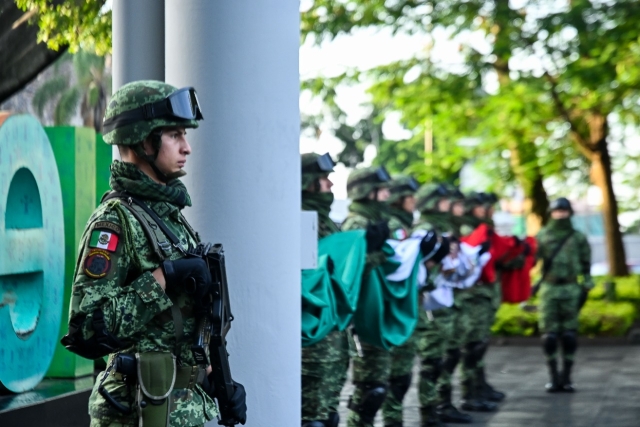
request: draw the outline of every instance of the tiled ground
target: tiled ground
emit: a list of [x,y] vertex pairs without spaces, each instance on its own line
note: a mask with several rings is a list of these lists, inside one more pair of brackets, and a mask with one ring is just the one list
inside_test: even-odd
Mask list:
[[[513,427],[523,426],[532,427],[560,426],[565,427],[640,427],[640,346],[584,347],[578,350],[573,380],[578,391],[573,394],[547,394],[543,389],[547,376],[541,349],[535,347],[495,346],[490,348],[487,359],[489,381],[498,389],[508,393],[507,399],[501,404],[498,412],[487,414],[475,414],[472,426]],[[418,406],[414,374],[414,384],[405,399],[405,427],[419,427]],[[344,387],[341,417],[341,427],[346,425],[346,402],[353,386],[348,384]],[[383,426],[379,418],[376,426]]]

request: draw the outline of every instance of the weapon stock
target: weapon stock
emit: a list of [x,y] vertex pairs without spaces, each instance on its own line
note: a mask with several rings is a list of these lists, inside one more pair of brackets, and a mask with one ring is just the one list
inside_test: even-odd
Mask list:
[[[215,387],[215,397],[218,402],[220,417],[219,425],[232,426],[237,423],[230,411],[230,402],[235,390],[228,359],[228,354],[226,348],[226,336],[230,329],[233,318],[230,306],[223,246],[220,244],[199,246],[198,255],[204,257],[211,273],[213,286],[209,303],[209,314],[200,319],[199,330],[196,343],[192,347],[192,352],[197,363],[205,366],[211,364]],[[209,355],[207,356],[207,346]]]

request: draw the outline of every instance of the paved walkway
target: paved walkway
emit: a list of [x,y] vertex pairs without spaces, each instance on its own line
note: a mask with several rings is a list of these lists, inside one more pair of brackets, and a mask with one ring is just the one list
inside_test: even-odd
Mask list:
[[[487,414],[474,414],[474,426],[507,427],[547,427],[551,426],[574,427],[640,427],[640,346],[584,347],[578,349],[573,380],[578,391],[573,394],[547,394],[544,390],[544,385],[548,380],[541,349],[536,347],[495,346],[490,348],[486,361],[489,380],[496,388],[507,393],[507,399],[501,404],[498,412]],[[414,375],[414,384],[405,399],[405,427],[420,427],[416,387],[417,375]],[[341,426],[345,426],[347,417],[346,402],[353,386],[349,383],[343,391]],[[375,426],[383,426],[379,418]]]

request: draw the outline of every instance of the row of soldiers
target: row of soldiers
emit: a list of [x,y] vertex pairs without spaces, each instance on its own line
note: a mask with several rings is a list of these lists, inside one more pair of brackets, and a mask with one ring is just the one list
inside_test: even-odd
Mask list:
[[[353,365],[353,382],[355,387],[348,404],[349,410],[348,427],[371,427],[377,413],[381,410],[385,426],[392,427],[402,426],[403,399],[410,386],[415,357],[420,359],[419,395],[421,426],[439,426],[446,422],[457,423],[471,423],[472,417],[455,406],[452,399],[452,378],[455,368],[460,365],[462,410],[486,412],[495,411],[506,394],[496,390],[487,382],[483,360],[488,346],[491,327],[501,300],[499,283],[479,282],[467,289],[455,289],[453,305],[425,311],[421,297],[418,323],[412,336],[402,345],[388,350],[358,340],[358,333],[352,329],[334,330],[318,343],[302,348],[302,425],[307,427],[338,426],[338,410],[340,393],[346,380],[350,359]],[[385,239],[403,240],[418,230],[427,231],[433,242],[423,260],[431,273],[438,270],[438,264],[455,246],[458,239],[484,223],[490,227],[496,196],[483,193],[473,193],[465,197],[456,187],[439,184],[427,184],[421,187],[409,176],[390,177],[383,167],[371,167],[353,170],[348,179],[347,192],[351,202],[348,215],[340,228],[328,217],[333,199],[332,184],[328,177],[335,165],[328,154],[302,154],[302,209],[318,211],[319,238],[343,231],[366,229],[367,250],[365,274],[383,262],[386,255],[380,250]],[[433,283],[428,283],[420,292],[433,290]],[[414,210],[420,214],[414,221]]]

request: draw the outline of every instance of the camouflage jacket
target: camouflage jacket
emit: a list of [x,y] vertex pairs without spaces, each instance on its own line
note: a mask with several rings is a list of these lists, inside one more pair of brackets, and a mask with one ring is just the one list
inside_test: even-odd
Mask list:
[[[546,272],[541,290],[541,297],[545,294],[552,297],[569,297],[578,292],[566,284],[578,284],[578,278],[582,277],[584,286],[588,288],[594,287],[590,275],[591,251],[587,238],[581,232],[574,230],[569,219],[565,220],[552,220],[541,230],[537,236],[538,245],[537,258],[543,261],[543,272]],[[563,240],[564,244],[552,261],[551,257]],[[545,291],[544,287],[552,288]]]
[[418,221],[414,228],[417,230],[433,230],[441,234],[456,234],[456,227],[451,220],[451,215],[447,213],[442,213],[438,212],[436,213],[422,212]]
[[[195,339],[196,320],[193,313],[193,302],[184,292],[173,290],[166,294],[151,272],[160,266],[161,261],[139,223],[119,199],[113,199],[101,204],[90,217],[81,240],[70,309],[70,318],[80,315],[87,315],[83,328],[83,336],[88,339],[92,334],[91,322],[94,311],[102,309],[107,330],[126,344],[121,353],[165,352],[176,354],[180,366],[195,366],[190,348]],[[174,389],[172,396],[174,404],[171,416],[171,426],[190,426],[202,424],[214,418],[217,412],[214,402],[202,390],[198,385],[193,390]],[[190,229],[177,206],[167,202],[144,202],[157,214],[170,230],[178,237],[185,248],[195,245],[197,237],[191,234]],[[92,418],[129,425],[138,425],[137,415],[125,416],[113,408],[97,391],[97,386],[104,376],[100,373],[90,399],[89,411]],[[128,386],[113,375],[109,375],[103,385],[117,400],[129,408],[133,405],[135,388]],[[178,343],[171,308],[176,303],[180,310],[183,324],[181,338]],[[183,257],[182,253],[173,248],[169,258],[174,260]]]
[[412,225],[413,215],[403,210],[392,207],[389,212],[389,227],[391,235],[391,238],[398,240],[403,240],[410,236],[411,232]]

